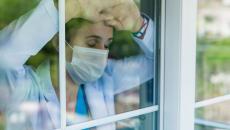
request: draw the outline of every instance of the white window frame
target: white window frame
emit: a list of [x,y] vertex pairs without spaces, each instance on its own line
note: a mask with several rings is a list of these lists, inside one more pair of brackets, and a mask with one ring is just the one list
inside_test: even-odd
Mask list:
[[151,106],[146,108],[140,109],[133,111],[128,112],[108,117],[81,123],[75,125],[67,126],[66,121],[67,117],[66,116],[66,72],[66,61],[65,42],[65,0],[59,0],[59,5],[58,3],[59,9],[59,55],[59,79],[60,91],[60,95],[61,121],[61,126],[59,130],[69,130],[84,129],[102,125],[119,121],[142,115],[149,114],[159,111],[159,106],[157,105]]
[[196,30],[197,0],[165,0],[165,24],[164,28],[165,32],[164,36],[161,40],[165,43],[162,47],[164,58],[164,73],[162,79],[163,84],[164,88],[163,101],[163,117],[162,130],[194,130],[194,117],[195,95],[195,76],[196,54]]
[[[66,79],[66,59],[65,42],[65,0],[59,0],[58,4],[59,8],[59,76],[60,94],[60,111],[61,109],[60,118],[61,120],[60,124],[61,124],[60,128],[61,130],[65,130],[66,126],[66,120],[67,122],[66,113]],[[65,80],[62,80],[63,79]]]

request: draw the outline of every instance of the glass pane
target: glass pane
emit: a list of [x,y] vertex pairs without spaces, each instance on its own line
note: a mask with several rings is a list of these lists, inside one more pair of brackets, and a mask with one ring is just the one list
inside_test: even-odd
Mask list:
[[[230,18],[228,14],[230,10],[229,2],[225,0],[217,1],[219,0],[198,0],[198,15],[197,50],[197,70],[196,77],[197,75],[196,97],[196,101],[203,101],[207,99],[213,98],[230,94],[230,67],[229,69],[230,61],[230,30],[229,32],[230,24]],[[230,125],[229,105],[229,101],[225,102],[208,106],[202,108],[196,109],[196,119],[200,119],[204,121],[208,122],[208,124],[203,124],[196,125],[196,130],[218,130],[223,129],[214,126],[220,124],[228,126]]]
[[196,101],[201,101],[207,99],[225,95],[230,94],[230,53],[230,30],[229,32],[230,24],[230,19],[229,14],[230,8],[229,3],[225,0],[199,0],[198,16],[197,49],[197,78],[196,83],[197,81],[196,92]]
[[118,122],[105,125],[99,126],[93,128],[85,129],[88,130],[96,130],[94,129],[100,130],[104,129],[123,130],[157,130],[157,127],[156,122],[157,118],[156,114],[158,113],[149,113],[151,114],[147,114],[132,118],[123,120],[122,121],[118,121]]
[[[197,119],[201,119],[205,121],[209,121],[210,123],[208,124],[212,125],[215,125],[215,123],[219,123],[223,125],[228,126],[229,129],[230,127],[230,115],[229,111],[230,107],[230,101],[226,102],[225,102],[209,106],[197,109],[196,112],[196,117]],[[208,128],[204,128],[201,130],[209,130]]]
[[[68,12],[70,15],[73,7],[66,4],[66,17],[67,21],[66,26],[66,45],[67,93],[67,124],[69,125],[73,124],[101,118],[117,114],[135,110],[151,106],[157,104],[157,90],[155,86],[155,66],[157,59],[155,55],[156,42],[155,35],[156,28],[153,27],[156,23],[153,11],[155,1],[153,1],[148,4],[149,0],[144,0],[120,4],[111,6],[112,2],[105,2],[108,0],[95,0],[93,5],[89,5],[84,9],[84,2],[80,3],[82,7],[82,12],[87,12],[80,15],[77,13],[69,18]],[[106,16],[98,21],[100,15]],[[149,15],[141,15],[141,12],[145,12]],[[144,8],[149,8],[151,5],[151,11]],[[139,7],[143,7],[142,11],[140,11]],[[131,12],[127,12],[127,8],[129,8]],[[100,6],[104,6],[107,8],[100,8]]]
[[29,2],[26,0],[1,0],[0,3],[0,75],[0,129],[15,130],[43,130],[60,128],[60,118],[59,114],[60,112],[58,94],[59,96],[58,71],[58,51],[54,48],[58,48],[58,43],[57,36],[53,37],[58,31],[58,14],[54,2],[51,0],[30,0]]
[[201,125],[195,125],[195,130],[225,130],[227,129],[215,128],[217,127],[212,127]]

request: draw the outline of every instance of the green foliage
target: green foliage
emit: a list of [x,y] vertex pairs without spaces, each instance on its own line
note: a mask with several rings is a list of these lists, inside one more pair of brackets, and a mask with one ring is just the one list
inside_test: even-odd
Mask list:
[[206,22],[210,23],[214,21],[214,20],[213,16],[206,16],[205,19]]
[[134,41],[132,37],[132,33],[131,33],[127,31],[117,31],[119,32],[114,32],[114,39],[110,46],[109,47],[110,52],[110,56],[116,59],[120,59],[126,57],[133,56],[141,53],[141,49],[139,47]]
[[38,1],[36,0],[28,0],[30,1],[26,0],[1,0],[0,3],[0,29],[1,29],[17,18],[21,16],[32,9],[33,8],[38,4]]
[[211,127],[199,125],[195,125],[195,130],[216,130],[216,129]]
[[[222,73],[230,73],[230,68],[229,70],[230,62],[230,38],[215,38],[205,37],[201,37],[197,39],[197,59],[196,80],[196,100],[199,101],[223,95],[230,92],[230,90],[228,87],[221,84],[214,84],[210,82],[210,77],[215,74]],[[196,117],[201,118],[201,120],[204,116],[206,108],[203,109],[197,109],[196,112]],[[212,130],[214,129],[208,127],[197,125],[196,126],[195,130]]]
[[223,86],[217,86],[210,83],[210,76],[213,74],[221,72],[229,72],[230,60],[230,38],[222,38],[218,39],[214,38],[203,37],[198,39],[197,40],[197,69],[196,84],[197,88],[196,93],[196,101],[209,98],[221,95],[222,94],[219,90],[224,89],[227,87]]

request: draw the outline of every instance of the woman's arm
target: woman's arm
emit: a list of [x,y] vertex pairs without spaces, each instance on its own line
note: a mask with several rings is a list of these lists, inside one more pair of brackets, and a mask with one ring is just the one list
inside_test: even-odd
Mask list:
[[108,69],[113,78],[114,82],[114,87],[115,93],[119,93],[138,86],[143,83],[153,78],[154,72],[153,73],[154,61],[154,35],[155,37],[154,31],[155,27],[153,22],[149,17],[148,20],[148,25],[144,26],[143,26],[141,30],[146,33],[142,33],[143,35],[136,36],[135,34],[134,39],[136,42],[140,47],[144,53],[137,56],[128,57],[121,60],[110,60],[109,63],[109,69]]
[[133,34],[133,38],[140,47],[144,53],[147,59],[148,58],[153,59],[154,57],[154,47],[155,43],[154,42],[155,36],[155,32],[154,30],[156,29],[155,24],[148,16],[144,15],[142,15],[143,19],[143,24],[140,30],[137,32]]
[[[31,55],[36,55],[47,42],[57,33],[58,29],[58,14],[54,4],[53,0],[42,0],[38,6],[33,10],[25,15],[16,20],[0,32],[0,67],[2,66],[14,68],[19,68],[23,66],[23,65]],[[104,16],[100,13],[105,9],[113,7],[114,5],[118,5],[123,1],[119,0],[110,0],[112,1],[104,0],[66,0],[66,11],[65,9],[66,17],[66,23],[69,19],[80,17],[89,20],[94,21],[98,21],[103,20]]]

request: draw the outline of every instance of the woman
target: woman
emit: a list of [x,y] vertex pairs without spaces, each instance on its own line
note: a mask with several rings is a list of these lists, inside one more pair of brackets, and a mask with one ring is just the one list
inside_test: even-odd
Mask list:
[[[60,112],[58,99],[51,83],[47,78],[50,74],[45,72],[48,66],[42,65],[35,70],[25,64],[29,57],[38,53],[41,49],[58,31],[58,13],[53,1],[51,0],[42,0],[36,8],[25,15],[16,20],[6,27],[0,32],[0,91],[0,111],[4,113],[6,118],[6,129],[9,130],[19,129],[23,130],[28,129],[32,130],[55,129],[60,127]],[[66,0],[66,23],[73,18],[84,18],[93,21],[98,21],[102,20],[101,13],[102,10],[118,5],[120,0],[107,1],[107,0]],[[81,13],[86,12],[88,13]]]
[[[69,76],[67,79],[67,87],[71,86],[72,87],[80,86],[78,95],[77,102],[77,114],[75,118],[75,123],[83,122],[89,120],[89,118],[96,119],[109,116],[115,114],[115,109],[114,96],[119,93],[120,93],[137,86],[153,78],[153,31],[154,28],[151,19],[143,15],[143,26],[138,28],[144,32],[133,34],[133,38],[145,54],[140,54],[136,56],[129,57],[118,60],[111,58],[108,59],[109,50],[108,47],[112,41],[113,37],[113,27],[118,28],[113,25],[106,22],[101,22],[93,23],[83,19],[73,19],[67,23],[66,27],[67,45],[66,50],[67,54],[67,71]],[[98,129],[115,129],[114,125],[111,124],[106,126],[98,127]],[[114,21],[114,23],[118,21]]]

